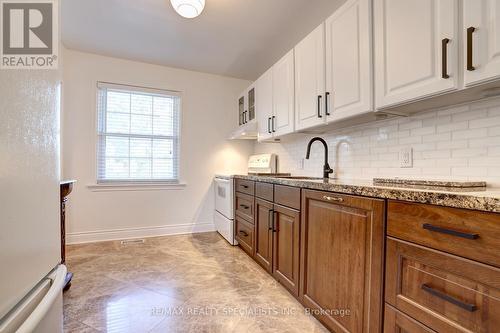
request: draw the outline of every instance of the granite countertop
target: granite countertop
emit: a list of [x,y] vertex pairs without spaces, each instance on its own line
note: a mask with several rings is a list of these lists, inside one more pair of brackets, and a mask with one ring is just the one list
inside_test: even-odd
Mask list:
[[331,179],[327,180],[319,179],[290,179],[261,176],[243,175],[234,175],[234,178],[244,179],[277,184],[299,187],[309,189],[320,190],[378,198],[398,200],[431,204],[449,207],[461,208],[492,212],[500,212],[500,188],[476,187],[470,188],[436,187],[428,186],[424,188],[418,188],[414,186],[407,187],[403,184],[395,186],[381,185],[374,185],[372,181],[366,180],[345,180]]

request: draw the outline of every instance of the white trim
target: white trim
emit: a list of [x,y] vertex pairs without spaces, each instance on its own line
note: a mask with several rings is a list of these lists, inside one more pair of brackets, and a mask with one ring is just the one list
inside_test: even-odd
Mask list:
[[107,191],[140,191],[163,190],[183,190],[188,185],[185,183],[133,183],[135,182],[127,183],[111,183],[106,183],[88,184],[87,188],[94,192]]
[[96,86],[99,88],[108,89],[118,91],[123,91],[128,92],[133,91],[139,93],[151,94],[155,95],[164,96],[172,96],[181,97],[183,92],[178,91],[162,89],[146,87],[132,85],[126,84],[120,84],[98,81]]
[[213,222],[207,222],[203,223],[199,223],[181,224],[150,227],[131,228],[93,231],[68,233],[66,237],[66,244],[75,244],[104,241],[128,239],[153,237],[171,235],[186,234],[207,232],[211,232],[216,230]]

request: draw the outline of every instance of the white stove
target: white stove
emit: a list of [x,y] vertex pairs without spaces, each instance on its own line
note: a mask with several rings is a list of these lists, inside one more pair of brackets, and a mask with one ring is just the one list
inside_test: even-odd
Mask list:
[[[234,180],[232,175],[224,175],[220,174],[215,176],[214,182],[215,198],[215,204],[214,221],[216,229],[231,245],[237,245],[238,243],[234,236]],[[248,166],[248,173],[250,174],[269,175],[276,174],[277,166],[277,159],[275,154],[261,154],[259,155],[253,155],[249,157]]]

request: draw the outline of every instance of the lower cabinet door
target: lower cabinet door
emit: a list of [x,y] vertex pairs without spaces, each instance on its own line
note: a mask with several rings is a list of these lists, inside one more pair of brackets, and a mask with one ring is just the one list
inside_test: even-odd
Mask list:
[[255,203],[256,210],[255,217],[255,255],[254,259],[269,272],[272,272],[272,247],[273,229],[272,225],[273,213],[273,204],[267,201],[256,198]]
[[301,240],[300,244],[301,252],[300,270],[301,274],[300,297],[304,305],[309,308],[313,314],[331,330],[335,332],[382,332],[382,314],[384,234],[384,220],[385,202],[380,200],[303,189],[302,197]]
[[386,304],[385,309],[384,332],[387,333],[402,333],[406,332],[417,333],[435,333],[436,331],[432,330],[413,319],[409,317],[390,306],[391,305]]
[[273,240],[273,276],[294,295],[298,297],[299,285],[299,247],[300,241],[299,237],[300,229],[300,215],[299,211],[283,207],[278,205],[274,205],[273,231],[274,235]]

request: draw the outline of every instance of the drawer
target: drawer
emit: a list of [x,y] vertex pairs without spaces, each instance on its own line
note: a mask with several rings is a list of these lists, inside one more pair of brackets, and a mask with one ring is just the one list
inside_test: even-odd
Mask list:
[[278,204],[292,208],[300,211],[301,195],[300,188],[296,187],[287,186],[281,185],[274,185],[274,202]]
[[252,196],[236,192],[235,195],[235,211],[236,215],[241,217],[242,218],[248,220],[246,221],[253,224],[254,214],[254,197]]
[[459,257],[389,237],[387,241],[386,264],[386,285],[385,292],[386,302],[435,331],[442,332],[495,332],[500,326],[500,269]]
[[274,199],[274,188],[273,184],[258,182],[256,182],[255,187],[255,196],[262,199],[272,202]]
[[235,191],[242,193],[248,194],[253,196],[255,192],[254,191],[255,182],[253,181],[252,181],[241,179],[236,178],[235,181]]
[[388,207],[387,234],[391,236],[468,258],[500,267],[500,214],[436,206],[423,204],[389,201]]
[[425,326],[408,316],[397,310],[391,306],[386,303],[385,307],[384,330],[385,333],[400,333],[404,332],[421,333],[435,333],[435,331]]
[[254,241],[254,227],[253,225],[238,217],[237,216],[235,220],[236,227],[235,236],[241,248],[251,256],[253,257]]

